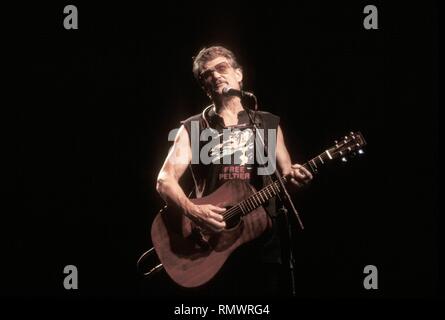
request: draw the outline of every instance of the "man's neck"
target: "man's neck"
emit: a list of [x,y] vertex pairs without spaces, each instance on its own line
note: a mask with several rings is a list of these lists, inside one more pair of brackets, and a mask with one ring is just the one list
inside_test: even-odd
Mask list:
[[230,118],[234,117],[236,118],[239,112],[244,110],[239,97],[232,97],[223,99],[219,102],[215,102],[215,110],[218,114],[224,118],[228,117]]

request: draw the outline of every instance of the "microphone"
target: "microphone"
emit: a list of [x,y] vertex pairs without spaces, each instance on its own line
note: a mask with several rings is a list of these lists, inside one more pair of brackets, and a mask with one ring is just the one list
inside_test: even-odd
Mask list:
[[251,92],[234,89],[232,87],[228,86],[227,86],[223,88],[222,93],[223,95],[228,96],[237,96],[241,98],[245,97],[254,98],[255,100],[255,95],[252,93]]

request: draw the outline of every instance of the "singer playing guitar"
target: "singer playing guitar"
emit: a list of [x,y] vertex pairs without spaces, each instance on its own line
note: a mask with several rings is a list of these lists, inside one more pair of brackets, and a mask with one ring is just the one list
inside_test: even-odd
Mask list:
[[[197,205],[191,202],[179,184],[179,180],[183,175],[187,168],[191,169],[195,184],[195,198],[208,195],[229,180],[243,180],[259,190],[269,182],[273,171],[266,174],[258,174],[258,169],[261,165],[257,163],[256,154],[255,133],[252,129],[251,122],[243,105],[243,96],[250,96],[242,91],[243,72],[233,53],[225,48],[216,46],[202,49],[194,59],[192,72],[212,102],[202,113],[183,121],[172,146],[159,173],[157,181],[157,190],[170,206],[177,206],[183,214],[204,230],[219,232],[228,227],[221,216],[228,209],[208,204]],[[258,295],[279,294],[280,286],[280,278],[285,272],[282,266],[279,233],[280,218],[277,212],[278,206],[278,199],[272,199],[263,207],[271,218],[271,224],[262,236],[241,248],[234,254],[218,276],[208,286],[214,286],[211,291],[227,295]],[[277,168],[282,175],[287,176],[287,183],[294,188],[299,188],[309,183],[312,178],[311,173],[301,165],[292,163],[284,142],[283,133],[279,124],[279,117],[267,112],[255,111],[253,120],[259,123],[264,130],[266,149],[270,151],[275,144],[275,157],[268,157],[269,162],[276,159]],[[193,129],[198,130],[200,135],[202,131],[210,128],[216,131],[217,141],[210,145],[198,138],[198,146],[192,146]],[[209,156],[213,160],[202,162],[202,154]],[[268,136],[270,130],[274,131],[276,135]]]

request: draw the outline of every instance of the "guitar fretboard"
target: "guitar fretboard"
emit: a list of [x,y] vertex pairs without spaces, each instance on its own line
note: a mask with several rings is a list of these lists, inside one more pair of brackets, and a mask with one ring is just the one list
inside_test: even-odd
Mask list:
[[[226,221],[236,215],[245,215],[249,213],[264,204],[270,199],[278,195],[281,191],[281,185],[280,181],[276,180],[265,187],[259,191],[253,194],[223,214]],[[329,149],[320,154],[309,161],[301,165],[312,173],[316,173],[320,167],[329,161],[333,159],[332,155],[330,154]],[[284,184],[286,181],[286,177],[284,176],[279,178]]]

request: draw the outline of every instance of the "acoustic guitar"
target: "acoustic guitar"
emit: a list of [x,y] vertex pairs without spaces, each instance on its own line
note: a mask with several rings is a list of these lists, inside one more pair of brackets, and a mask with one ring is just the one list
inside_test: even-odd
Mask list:
[[[234,179],[225,183],[212,193],[207,196],[190,200],[196,205],[210,204],[228,209],[222,214],[227,227],[221,232],[213,232],[202,229],[190,219],[184,215],[180,208],[166,207],[158,213],[153,222],[151,230],[151,236],[154,249],[161,263],[152,270],[158,270],[163,267],[171,278],[179,285],[185,287],[198,287],[210,281],[220,269],[231,254],[240,246],[258,237],[271,226],[271,220],[262,205],[272,198],[281,193],[281,184],[277,179],[258,191],[249,184],[241,180]],[[366,143],[360,132],[351,132],[332,146],[303,165],[307,169],[314,173],[322,166],[335,159],[346,161],[346,157],[352,154],[363,153],[362,149]],[[285,181],[286,176],[279,178]]]

